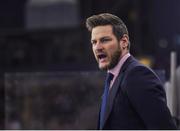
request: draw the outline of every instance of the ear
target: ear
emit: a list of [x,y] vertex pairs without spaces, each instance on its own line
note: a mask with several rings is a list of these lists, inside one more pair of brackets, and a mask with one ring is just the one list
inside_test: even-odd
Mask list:
[[120,41],[120,45],[122,49],[127,49],[129,42],[129,36],[126,34],[124,34]]

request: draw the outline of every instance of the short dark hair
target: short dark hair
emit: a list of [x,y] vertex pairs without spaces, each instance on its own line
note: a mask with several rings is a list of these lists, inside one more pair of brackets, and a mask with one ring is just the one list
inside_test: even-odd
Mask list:
[[115,35],[118,40],[121,39],[124,34],[127,34],[128,36],[128,31],[126,26],[122,20],[118,17],[112,14],[106,13],[101,13],[103,14],[94,15],[88,18],[87,18],[86,22],[86,26],[89,31],[91,32],[94,27],[99,26],[111,25],[113,30],[114,35]]

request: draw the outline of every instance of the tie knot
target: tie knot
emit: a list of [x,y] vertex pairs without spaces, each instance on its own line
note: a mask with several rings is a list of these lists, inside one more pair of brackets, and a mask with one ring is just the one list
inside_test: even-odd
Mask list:
[[110,82],[113,78],[114,76],[112,73],[108,72],[107,74],[106,81]]

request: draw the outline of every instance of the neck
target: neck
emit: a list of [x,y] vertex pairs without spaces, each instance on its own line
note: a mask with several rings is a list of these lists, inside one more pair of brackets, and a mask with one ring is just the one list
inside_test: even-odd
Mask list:
[[120,59],[124,56],[129,53],[129,50],[125,49],[126,50],[122,51],[122,55],[121,53]]

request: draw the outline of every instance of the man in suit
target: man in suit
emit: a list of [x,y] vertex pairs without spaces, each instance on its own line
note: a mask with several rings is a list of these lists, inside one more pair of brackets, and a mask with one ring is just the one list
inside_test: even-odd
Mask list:
[[[95,57],[98,63],[100,69],[105,71],[112,76],[112,80],[107,79],[106,81],[104,93],[102,99],[102,101],[98,125],[98,129],[176,129],[175,125],[169,110],[166,104],[166,95],[160,80],[154,72],[150,69],[141,64],[129,53],[130,45],[128,31],[125,25],[122,20],[118,17],[114,15],[107,13],[102,14],[94,15],[90,17],[86,20],[86,25],[87,29],[91,32],[91,37],[92,49]],[[108,91],[106,88],[108,86]],[[110,81],[110,83],[106,82]]]

